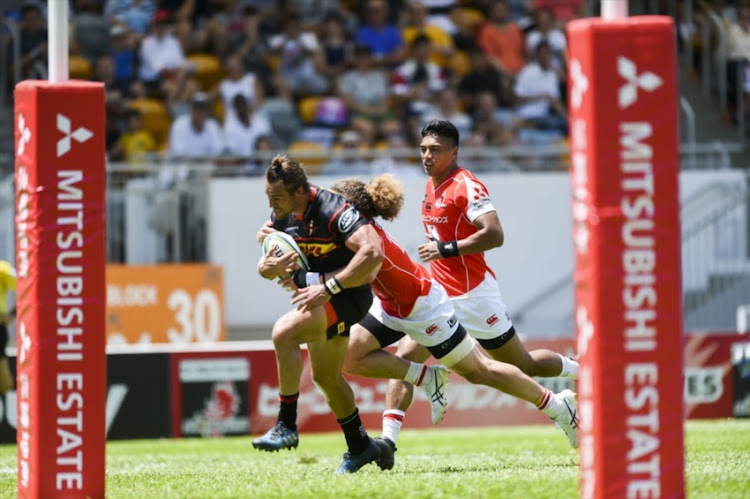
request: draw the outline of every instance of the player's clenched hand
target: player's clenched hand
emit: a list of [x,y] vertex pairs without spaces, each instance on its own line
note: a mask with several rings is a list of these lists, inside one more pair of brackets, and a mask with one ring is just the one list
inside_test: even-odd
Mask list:
[[298,289],[294,294],[291,303],[297,306],[297,310],[301,312],[308,312],[315,308],[324,304],[329,300],[331,295],[326,291],[324,285],[320,284]]
[[278,277],[287,276],[299,268],[295,262],[298,255],[294,252],[290,252],[278,257],[273,256],[277,246],[273,245],[260,261],[258,267],[258,271],[263,278],[272,279]]
[[420,259],[425,262],[442,259],[443,258],[438,249],[438,243],[435,241],[431,241],[421,245],[417,248]]
[[261,244],[267,235],[271,233],[277,231],[273,227],[271,220],[267,220],[261,227],[257,233],[256,237],[257,241]]

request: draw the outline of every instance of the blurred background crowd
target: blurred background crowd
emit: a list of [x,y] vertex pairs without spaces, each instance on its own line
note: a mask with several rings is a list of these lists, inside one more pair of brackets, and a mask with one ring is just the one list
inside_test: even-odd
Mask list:
[[[566,23],[582,14],[584,0],[147,0],[71,0],[70,5],[70,77],[104,82],[106,90],[108,159],[138,164],[154,153],[171,158],[210,158],[249,175],[261,171],[257,152],[278,150],[303,151],[322,172],[341,173],[355,169],[368,159],[361,154],[339,155],[335,161],[325,159],[328,151],[416,148],[421,125],[434,117],[452,120],[461,133],[463,145],[474,147],[564,143],[567,135],[566,96]],[[42,0],[9,1],[16,4],[2,11],[5,19],[16,23],[20,32],[22,78],[47,78],[46,2]],[[399,169],[393,160],[373,160],[377,170]],[[6,42],[5,61],[9,69],[15,56]]]
[[[253,175],[261,172],[270,151],[287,150],[303,159],[318,173],[358,172],[366,164],[370,171],[415,171],[413,162],[387,156],[367,155],[362,151],[416,149],[421,124],[434,118],[450,119],[460,131],[466,162],[472,163],[471,148],[565,145],[567,138],[567,61],[566,24],[593,7],[581,0],[70,0],[70,77],[104,82],[106,90],[108,159],[138,165],[155,159],[211,159],[223,172]],[[47,78],[47,8],[45,0],[4,0],[0,28],[7,92],[12,92],[14,57],[8,27],[15,25],[20,36],[21,78]],[[742,2],[691,2],[690,22],[685,22],[684,2],[676,1],[671,10],[676,14],[679,47],[694,49],[696,75],[700,70],[698,26],[707,11],[717,12],[726,24],[728,39],[727,81],[734,86],[738,71],[750,57],[750,8]],[[481,155],[475,161],[497,161],[490,156]]]

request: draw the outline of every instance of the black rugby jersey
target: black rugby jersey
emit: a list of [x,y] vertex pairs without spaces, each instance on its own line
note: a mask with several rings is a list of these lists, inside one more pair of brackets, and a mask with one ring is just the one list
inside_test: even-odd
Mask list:
[[318,186],[311,186],[310,201],[303,216],[292,214],[282,220],[276,220],[272,213],[273,227],[277,230],[286,232],[293,237],[307,257],[311,272],[328,272],[346,266],[354,254],[345,244],[345,240],[360,227],[369,223],[344,197]]

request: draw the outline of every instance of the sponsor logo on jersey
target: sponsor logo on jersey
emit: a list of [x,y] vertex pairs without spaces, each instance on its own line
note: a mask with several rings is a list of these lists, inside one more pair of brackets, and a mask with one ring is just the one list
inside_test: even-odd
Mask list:
[[430,202],[424,202],[425,206],[425,211],[431,211],[432,205]]
[[432,324],[425,329],[425,334],[430,335],[432,335],[438,328],[439,327],[435,324]]
[[319,257],[327,254],[335,250],[338,246],[334,243],[308,243],[298,242],[298,244],[303,253],[309,257]]
[[338,228],[340,232],[345,233],[352,228],[353,225],[355,224],[359,217],[358,211],[353,207],[349,207],[341,214],[338,220]]
[[446,216],[439,216],[423,215],[423,221],[427,223],[436,224],[443,224],[448,223],[448,217]]
[[496,314],[493,314],[493,315],[488,318],[487,317],[486,323],[490,326],[491,326],[497,323],[499,319],[498,318]]
[[453,327],[458,321],[458,320],[456,315],[452,315],[449,319],[448,321],[448,325],[449,327]]
[[483,207],[491,202],[489,198],[480,198],[475,200],[471,203],[474,209],[478,209],[483,208]]

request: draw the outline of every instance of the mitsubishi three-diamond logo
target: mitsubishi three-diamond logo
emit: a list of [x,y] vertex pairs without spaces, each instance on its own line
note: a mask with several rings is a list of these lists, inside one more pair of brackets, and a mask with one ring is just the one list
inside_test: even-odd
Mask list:
[[571,93],[571,104],[574,109],[579,109],[582,104],[584,95],[588,89],[589,85],[588,79],[583,72],[579,59],[572,59],[570,63],[570,76],[572,84]]
[[57,130],[65,135],[57,143],[57,156],[58,158],[68,153],[71,149],[71,138],[80,143],[86,142],[94,135],[91,131],[83,127],[80,127],[71,132],[71,121],[67,116],[57,113]]
[[20,340],[18,347],[18,360],[21,365],[24,364],[28,356],[31,345],[31,338],[27,333],[25,323],[21,321],[19,334]]
[[19,113],[18,120],[19,141],[18,142],[17,156],[20,156],[24,153],[26,145],[30,140],[32,135],[30,129],[26,126],[25,119],[24,115]]
[[654,90],[663,84],[663,80],[658,76],[652,72],[646,71],[639,74],[636,66],[634,62],[623,56],[619,56],[617,62],[618,75],[626,81],[619,87],[618,104],[621,109],[627,108],[637,100],[639,89],[649,92]]

